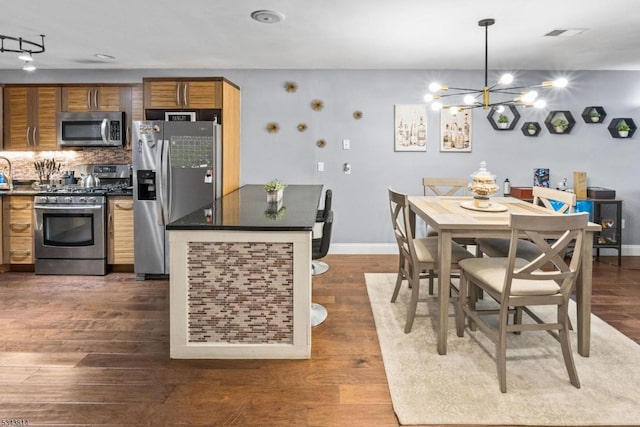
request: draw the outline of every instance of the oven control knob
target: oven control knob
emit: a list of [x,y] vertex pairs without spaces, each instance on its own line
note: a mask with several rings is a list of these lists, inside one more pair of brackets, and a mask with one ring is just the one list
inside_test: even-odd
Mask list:
[[64,202],[67,203],[72,203],[73,200],[72,197],[68,196],[64,198]]
[[94,197],[88,197],[87,199],[89,203],[94,203],[96,202],[96,198]]
[[86,197],[82,196],[78,198],[78,201],[81,203],[85,203],[86,201]]
[[47,202],[52,203],[57,203],[57,197],[55,196],[50,196],[48,197],[47,198]]

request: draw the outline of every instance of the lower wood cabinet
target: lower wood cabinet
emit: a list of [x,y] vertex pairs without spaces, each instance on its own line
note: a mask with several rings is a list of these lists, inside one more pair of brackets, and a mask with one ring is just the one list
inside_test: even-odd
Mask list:
[[132,197],[122,196],[109,196],[108,201],[108,251],[107,260],[108,264],[132,264],[134,263],[133,202]]
[[5,196],[3,202],[3,238],[4,242],[3,259],[3,264],[33,264],[34,260],[33,227],[34,229],[33,208],[33,196]]

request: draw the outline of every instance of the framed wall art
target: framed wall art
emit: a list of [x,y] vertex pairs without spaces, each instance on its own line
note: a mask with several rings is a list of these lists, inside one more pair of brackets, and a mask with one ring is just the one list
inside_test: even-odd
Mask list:
[[394,129],[395,137],[395,151],[405,151],[409,152],[426,151],[427,123],[427,104],[406,104],[404,105],[395,105],[395,125]]
[[471,110],[467,110],[457,111],[453,109],[443,109],[441,111],[440,152],[472,152],[472,117]]

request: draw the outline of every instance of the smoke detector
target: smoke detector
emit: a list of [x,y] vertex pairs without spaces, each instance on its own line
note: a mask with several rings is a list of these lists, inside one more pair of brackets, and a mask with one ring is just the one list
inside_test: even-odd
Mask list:
[[265,10],[258,10],[251,13],[251,18],[259,22],[268,24],[272,24],[277,23],[285,19],[285,15],[277,11]]

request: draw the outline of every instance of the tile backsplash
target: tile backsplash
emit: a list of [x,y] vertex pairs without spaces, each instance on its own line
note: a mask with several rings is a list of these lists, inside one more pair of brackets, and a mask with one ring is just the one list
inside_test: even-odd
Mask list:
[[[12,162],[13,179],[17,179],[22,181],[31,180],[37,180],[38,176],[34,167],[34,161],[38,161],[46,159],[55,159],[57,163],[61,163],[61,175],[67,170],[74,170],[74,165],[87,164],[132,164],[132,155],[131,151],[122,149],[88,149],[86,150],[70,150],[39,152],[34,152],[0,151],[0,156],[8,158]],[[6,166],[5,162],[0,162],[0,169]]]

